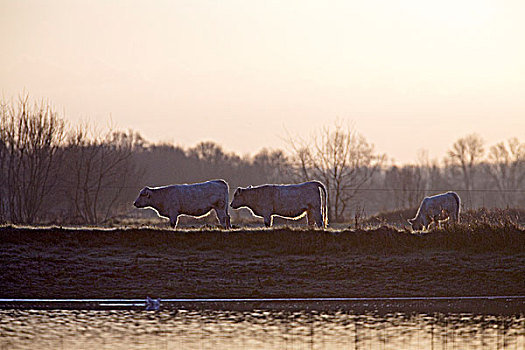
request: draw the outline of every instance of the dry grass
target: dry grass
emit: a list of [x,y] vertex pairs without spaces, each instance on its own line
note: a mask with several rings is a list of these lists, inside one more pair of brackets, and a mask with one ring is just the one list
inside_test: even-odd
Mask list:
[[[275,255],[298,255],[356,253],[377,254],[399,254],[429,251],[454,251],[478,253],[490,252],[525,253],[525,228],[520,224],[524,210],[490,210],[482,209],[477,211],[466,211],[460,224],[450,225],[446,228],[435,228],[426,232],[414,232],[396,227],[394,219],[392,224],[385,224],[386,219],[381,219],[382,224],[377,224],[379,216],[371,219],[359,229],[344,228],[340,229],[314,229],[304,226],[277,226],[273,228],[251,227],[237,227],[231,230],[224,230],[217,226],[209,223],[172,230],[157,220],[152,226],[146,222],[123,223],[118,227],[26,227],[4,226],[0,227],[0,237],[3,243],[32,241],[44,245],[56,245],[79,242],[94,247],[117,244],[138,247],[176,247],[176,249],[201,251],[214,250],[270,256]],[[399,218],[404,212],[386,213],[383,218]]]
[[523,293],[523,269],[525,258],[525,232],[520,226],[481,223],[465,224],[421,234],[416,234],[385,225],[367,229],[319,230],[285,227],[224,230],[216,228],[182,229],[177,231],[152,227],[85,228],[39,227],[0,226],[0,284],[2,297],[142,297],[146,295],[167,297],[274,297],[466,295],[513,295]]
[[0,236],[5,243],[12,239],[18,240],[36,239],[45,244],[51,244],[76,238],[89,244],[90,240],[97,246],[104,243],[111,244],[118,242],[125,245],[130,242],[135,245],[150,246],[175,246],[181,249],[244,251],[253,251],[257,253],[303,255],[332,252],[336,253],[347,252],[379,253],[383,254],[421,251],[452,250],[474,252],[490,252],[494,251],[517,252],[525,252],[525,230],[515,223],[508,221],[500,221],[496,224],[488,220],[473,223],[467,222],[450,226],[446,229],[436,229],[426,232],[414,233],[387,225],[372,227],[357,230],[349,229],[338,230],[334,229],[322,230],[296,227],[256,228],[239,228],[228,231],[208,226],[174,230],[156,227],[112,228],[65,228],[59,227],[37,228],[6,226],[0,228]]
[[[525,209],[517,208],[509,208],[505,209],[497,208],[482,208],[478,209],[472,209],[461,211],[460,217],[460,221],[469,225],[486,224],[504,226],[512,225],[513,226],[525,225]],[[362,225],[369,226],[392,225],[401,228],[409,228],[407,219],[414,217],[418,208],[409,208],[394,211],[379,213],[363,220]]]

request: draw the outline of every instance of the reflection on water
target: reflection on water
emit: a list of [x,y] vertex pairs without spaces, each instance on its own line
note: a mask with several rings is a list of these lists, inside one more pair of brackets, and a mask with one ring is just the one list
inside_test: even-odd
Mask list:
[[101,311],[72,310],[0,310],[0,349],[32,349],[37,345],[39,349],[150,349],[285,349],[338,349],[343,347],[347,349],[455,349],[478,348],[525,349],[525,316],[494,316],[465,314],[453,315],[417,315],[389,314],[385,316],[352,314],[343,312],[324,313],[312,311],[304,312],[286,312],[257,310],[249,312],[164,310],[158,312],[125,310]]

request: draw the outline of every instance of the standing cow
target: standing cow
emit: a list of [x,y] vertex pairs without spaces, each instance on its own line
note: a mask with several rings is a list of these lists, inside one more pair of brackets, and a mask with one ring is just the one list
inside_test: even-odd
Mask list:
[[450,222],[459,222],[460,206],[460,197],[454,192],[448,192],[424,198],[419,207],[415,218],[407,220],[411,225],[413,230],[422,230],[428,228],[433,221],[438,226],[440,221],[442,221],[448,218]]
[[324,227],[328,226],[327,209],[328,200],[326,187],[319,181],[304,182],[306,183],[284,185],[268,184],[252,187],[252,186],[245,188],[240,187],[235,191],[231,205],[232,208],[237,209],[244,206],[249,208],[255,215],[263,217],[265,226],[269,228],[272,224],[272,219],[273,215],[277,215],[292,218],[300,216],[306,212],[309,226],[315,224],[319,227]]
[[134,203],[134,207],[141,208],[151,207],[156,210],[159,216],[169,218],[171,227],[176,228],[179,215],[183,214],[193,216],[202,216],[214,209],[221,225],[227,229],[231,229],[230,216],[228,213],[229,189],[228,184],[223,180],[214,180],[201,183],[189,184],[179,184],[152,188],[148,187],[143,188]]

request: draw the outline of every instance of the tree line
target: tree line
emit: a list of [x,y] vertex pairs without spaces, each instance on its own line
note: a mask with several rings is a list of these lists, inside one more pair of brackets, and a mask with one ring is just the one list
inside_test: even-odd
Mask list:
[[166,143],[150,143],[137,132],[116,130],[100,131],[86,123],[72,128],[56,113],[48,102],[31,102],[26,94],[11,102],[1,101],[0,113],[0,222],[20,224],[52,223],[59,224],[102,224],[118,216],[143,214],[130,205],[142,187],[181,183],[191,183],[221,178],[229,182],[232,194],[236,187],[269,183],[290,183],[316,179],[325,183],[329,192],[329,217],[331,222],[346,222],[358,215],[370,215],[378,212],[417,207],[424,196],[448,190],[455,190],[460,194],[465,208],[490,207],[525,207],[525,143],[513,138],[487,147],[481,137],[475,134],[468,135],[454,142],[442,160],[430,160],[423,152],[414,164],[389,165],[387,155],[378,153],[372,144],[352,126],[337,122],[320,130],[309,138],[288,137],[288,150],[263,149],[254,155],[241,155],[226,151],[217,143],[208,140],[189,148]]

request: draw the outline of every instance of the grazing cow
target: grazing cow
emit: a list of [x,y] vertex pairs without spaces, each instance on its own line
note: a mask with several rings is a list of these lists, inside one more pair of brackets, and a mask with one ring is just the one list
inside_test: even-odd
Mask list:
[[326,187],[319,181],[304,182],[306,183],[282,185],[269,184],[252,187],[244,188],[239,187],[235,192],[231,204],[232,208],[237,209],[244,206],[249,208],[255,215],[263,217],[265,226],[270,227],[273,221],[271,216],[276,215],[287,217],[296,217],[300,216],[306,212],[309,226],[315,224],[319,227],[325,227],[328,225],[327,212],[327,206],[328,200]]
[[227,183],[223,180],[214,180],[201,183],[189,184],[179,184],[152,188],[148,187],[143,188],[134,203],[134,207],[141,208],[150,207],[157,211],[159,216],[169,218],[171,227],[176,228],[179,215],[183,214],[193,216],[202,216],[214,209],[221,225],[227,229],[231,229],[230,218],[228,211],[228,196],[229,188]]
[[419,207],[415,218],[407,220],[411,225],[413,230],[422,230],[428,228],[432,222],[439,226],[440,222],[448,218],[449,222],[459,222],[460,204],[460,197],[454,192],[448,192],[424,198]]

